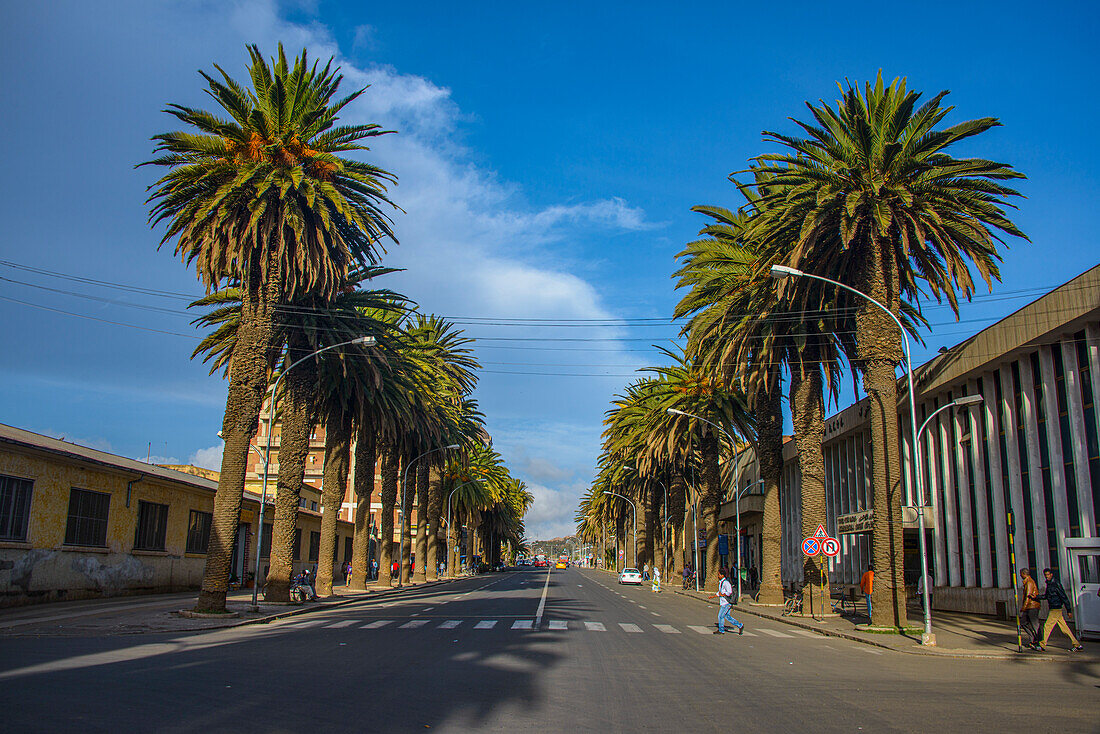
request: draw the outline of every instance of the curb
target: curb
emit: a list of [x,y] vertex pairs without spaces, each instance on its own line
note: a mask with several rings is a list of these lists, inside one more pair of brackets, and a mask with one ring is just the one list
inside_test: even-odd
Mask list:
[[[736,610],[761,618],[808,630],[827,637],[836,637],[894,652],[918,656],[963,659],[1017,661],[1058,662],[1062,659],[1047,655],[1028,656],[1022,653],[1001,652],[995,653],[975,653],[959,650],[912,650],[896,648],[876,641],[863,638],[844,632],[819,628],[797,620],[784,617],[778,617],[762,613],[742,605],[733,605]],[[713,605],[689,592],[673,589],[675,593],[696,600],[709,606]],[[1067,662],[1073,658],[1066,658]]]

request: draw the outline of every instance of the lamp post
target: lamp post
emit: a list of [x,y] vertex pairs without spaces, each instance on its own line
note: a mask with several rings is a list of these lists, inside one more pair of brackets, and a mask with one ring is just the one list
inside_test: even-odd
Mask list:
[[[420,459],[430,454],[444,450],[460,449],[459,445],[454,444],[436,448],[425,452],[416,457],[406,465],[402,482],[402,499],[399,517],[399,550],[398,587],[402,587],[402,577],[404,573],[404,541],[405,531],[404,522],[408,492],[407,482],[409,469]],[[418,522],[424,522],[424,518],[418,516]],[[423,564],[426,559],[420,559]]]
[[[725,436],[730,445],[731,451],[731,472],[731,482],[734,481],[733,472],[734,463],[739,452],[733,452],[735,444],[729,433],[719,425],[703,417],[668,407],[667,413],[674,415],[679,415],[696,419],[708,424],[715,428]],[[734,485],[735,502],[736,528],[737,542],[739,551],[740,537],[740,526],[739,497],[736,493],[736,486]],[[736,589],[736,597],[739,602],[741,592],[741,581],[740,572],[738,569]],[[692,542],[697,544],[697,535]],[[696,572],[698,579],[698,566]]]
[[[790,277],[803,277],[829,283],[863,298],[876,306],[890,317],[898,327],[902,337],[907,369],[908,391],[908,399],[910,411],[910,426],[913,443],[913,460],[912,464],[913,482],[920,510],[918,523],[919,531],[920,569],[922,578],[927,578],[927,567],[924,510],[925,503],[922,472],[920,470],[920,447],[918,438],[913,371],[910,346],[907,332],[900,320],[884,305],[866,293],[838,281],[782,265],[773,265],[770,270],[771,277],[780,280]],[[922,645],[934,646],[936,642],[931,627],[930,601],[929,590],[925,588],[922,601],[924,620],[924,630],[921,641]]]
[[267,493],[268,471],[272,438],[272,424],[275,411],[275,403],[278,386],[284,376],[301,363],[321,353],[344,346],[353,345],[374,346],[375,340],[374,336],[363,336],[316,350],[294,362],[279,374],[272,388],[267,420],[267,438],[263,461],[263,471],[261,501],[259,510],[258,525],[259,531],[256,557],[251,610],[254,612],[258,611],[258,593],[260,562],[262,547],[263,519]]
[[[623,495],[608,490],[604,490],[603,493],[609,495],[617,497],[626,501],[632,506],[634,523],[633,522],[634,532],[634,558],[635,566],[637,566],[637,551],[638,547],[637,542],[637,509],[635,503],[631,500]],[[624,561],[624,568],[626,567]]]

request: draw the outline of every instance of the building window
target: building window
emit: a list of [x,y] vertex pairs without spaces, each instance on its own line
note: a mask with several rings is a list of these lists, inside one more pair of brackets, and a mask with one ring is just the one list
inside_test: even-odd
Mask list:
[[318,562],[319,558],[320,532],[311,532],[310,535],[309,554],[308,561],[312,563]]
[[110,498],[110,494],[72,488],[70,494],[65,539],[65,544],[74,545],[106,547],[108,514]]
[[292,560],[296,561],[300,560],[301,554],[301,544],[302,532],[300,528],[295,530],[292,554]]
[[269,558],[270,556],[272,541],[273,525],[268,523],[263,524],[260,555],[261,558]]
[[164,551],[166,535],[168,511],[168,505],[139,501],[138,506],[138,521],[135,536],[134,549],[141,550]]
[[344,555],[343,562],[346,563],[350,562],[352,560],[353,552],[353,539],[350,537],[346,537],[344,547]]
[[186,553],[203,554],[207,552],[213,514],[194,510],[190,510],[186,548]]
[[26,541],[31,497],[33,482],[25,479],[0,475],[0,540]]

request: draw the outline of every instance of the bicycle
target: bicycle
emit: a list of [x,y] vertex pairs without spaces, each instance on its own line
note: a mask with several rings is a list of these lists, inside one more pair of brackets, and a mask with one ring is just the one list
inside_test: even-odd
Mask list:
[[683,583],[682,588],[685,590],[694,589],[696,581],[696,575],[693,571],[689,576],[685,576],[683,579]]
[[793,614],[802,614],[803,601],[801,595],[789,597],[785,601],[782,616],[787,616]]

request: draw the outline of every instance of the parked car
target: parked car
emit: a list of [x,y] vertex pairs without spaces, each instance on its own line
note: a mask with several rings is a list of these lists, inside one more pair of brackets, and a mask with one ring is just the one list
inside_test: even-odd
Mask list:
[[640,586],[642,583],[642,575],[638,569],[630,568],[626,568],[619,574],[619,584],[635,584]]

